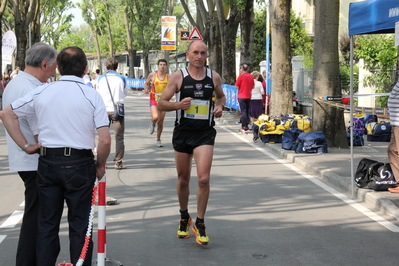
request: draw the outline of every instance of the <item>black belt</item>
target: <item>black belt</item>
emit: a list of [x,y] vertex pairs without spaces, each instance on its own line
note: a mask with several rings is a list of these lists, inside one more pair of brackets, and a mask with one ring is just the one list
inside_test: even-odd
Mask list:
[[66,157],[72,156],[91,157],[93,157],[93,153],[92,150],[85,149],[79,150],[81,149],[67,148],[69,147],[61,148],[51,148],[41,147],[40,150],[40,155],[43,156],[49,156],[53,155],[58,156],[68,156]]

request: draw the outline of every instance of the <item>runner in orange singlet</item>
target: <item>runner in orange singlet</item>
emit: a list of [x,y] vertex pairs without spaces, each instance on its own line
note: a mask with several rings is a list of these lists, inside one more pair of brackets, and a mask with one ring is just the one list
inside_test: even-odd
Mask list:
[[148,78],[144,84],[144,93],[146,94],[150,93],[150,103],[151,119],[151,123],[148,129],[149,135],[154,133],[156,123],[158,123],[157,132],[157,136],[156,145],[159,147],[163,147],[161,140],[161,136],[163,129],[163,124],[165,116],[165,111],[159,111],[157,107],[157,103],[160,98],[162,93],[166,86],[168,82],[168,73],[166,73],[167,65],[167,61],[164,59],[158,59],[158,71],[149,74]]

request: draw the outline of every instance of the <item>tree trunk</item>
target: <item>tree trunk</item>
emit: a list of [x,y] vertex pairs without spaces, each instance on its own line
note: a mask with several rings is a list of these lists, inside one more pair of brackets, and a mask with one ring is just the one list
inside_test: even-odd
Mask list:
[[132,28],[132,24],[133,23],[129,22],[128,16],[129,8],[126,2],[125,4],[125,13],[124,11],[125,26],[127,38],[128,57],[129,63],[129,77],[131,78],[135,78],[134,69],[134,62],[133,55],[134,57],[133,50],[133,39]]
[[209,19],[209,39],[214,41],[209,43],[208,47],[209,55],[209,67],[213,70],[214,70],[218,73],[222,73],[223,64],[222,59],[222,55],[221,51],[222,51],[221,41],[220,30],[218,24],[217,15],[215,11],[214,13]]
[[[339,6],[340,0],[330,0],[328,1],[315,1],[315,24],[314,55],[313,80],[314,93],[313,97],[316,98],[323,96],[332,96],[341,97],[339,62],[338,47]],[[313,131],[323,131],[326,137],[329,146],[333,147],[348,148],[344,119],[344,111],[331,106],[314,101],[313,106]]]
[[148,49],[144,49],[146,50],[143,50],[143,56],[144,72],[144,77],[148,77],[149,73],[150,73],[149,62],[149,53]]
[[21,2],[16,0],[9,0],[13,8],[12,9],[15,22],[15,32],[17,40],[16,66],[19,66],[22,71],[25,67],[25,58],[27,45],[28,33],[28,29],[29,25],[33,20],[36,16],[37,9],[36,6],[39,5],[39,0],[30,0],[29,3],[25,3],[26,1]]
[[254,0],[246,0],[246,6],[244,10],[240,12],[241,21],[240,25],[241,33],[241,47],[240,62],[248,65],[251,72],[253,68],[253,61],[254,39]]
[[103,70],[101,59],[101,54],[100,47],[99,43],[98,36],[95,30],[93,30],[90,26],[90,31],[93,37],[93,39],[95,43],[96,52],[97,58],[97,68],[100,69],[100,73],[102,73],[102,68]]
[[236,34],[238,29],[239,23],[237,7],[236,5],[232,6],[230,10],[230,14],[229,19],[225,19],[224,11],[223,2],[222,0],[217,0],[216,4],[217,8],[218,19],[222,46],[222,70],[221,74],[222,82],[226,84],[234,84],[236,80],[236,72],[235,67],[236,63],[235,56]]
[[271,0],[271,29],[272,34],[271,38],[272,42],[272,82],[273,86],[271,95],[270,114],[274,116],[284,114],[288,114],[293,112],[292,97],[293,84],[292,79],[291,51],[290,42],[290,16],[291,0]]
[[40,29],[41,25],[40,20],[40,1],[38,1],[33,19],[31,25],[31,45],[41,41],[41,33]]

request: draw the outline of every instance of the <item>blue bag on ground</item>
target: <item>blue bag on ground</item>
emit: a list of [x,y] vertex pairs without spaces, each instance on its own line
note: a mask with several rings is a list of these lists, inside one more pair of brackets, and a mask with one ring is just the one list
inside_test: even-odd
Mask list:
[[367,125],[367,141],[386,142],[390,142],[391,132],[391,126],[390,121],[385,121],[383,122],[372,122]]
[[374,122],[378,122],[378,118],[377,115],[373,114],[366,114],[364,117],[360,118],[363,122],[364,127],[366,128],[367,126],[367,124]]
[[[364,138],[362,133],[358,131],[353,131],[353,146],[364,146]],[[350,132],[347,132],[347,137],[349,147],[350,145]]]
[[296,141],[298,137],[303,131],[299,129],[295,128],[293,129],[288,129],[284,130],[284,132],[282,136],[282,149],[291,150],[293,150],[293,148],[295,145]]
[[317,131],[313,132],[305,132],[300,134],[297,139],[295,146],[295,152],[298,153],[326,153],[328,152],[327,143],[324,133],[321,131]]

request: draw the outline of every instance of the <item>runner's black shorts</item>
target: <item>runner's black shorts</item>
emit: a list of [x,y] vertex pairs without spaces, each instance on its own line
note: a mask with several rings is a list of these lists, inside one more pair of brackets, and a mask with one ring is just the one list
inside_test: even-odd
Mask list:
[[215,141],[216,134],[216,130],[212,127],[203,131],[181,131],[175,128],[173,132],[173,136],[172,140],[173,146],[175,151],[183,153],[192,154],[194,149],[199,146],[206,145],[214,145]]

